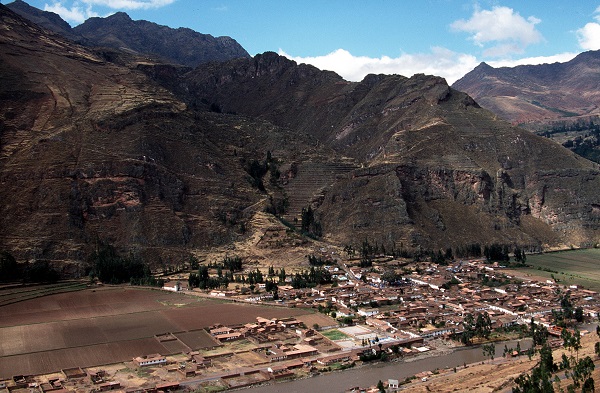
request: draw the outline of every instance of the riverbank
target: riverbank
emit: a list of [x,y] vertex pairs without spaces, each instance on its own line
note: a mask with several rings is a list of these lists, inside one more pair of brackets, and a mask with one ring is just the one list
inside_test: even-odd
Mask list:
[[[431,379],[436,380],[441,375],[450,376],[455,375],[472,376],[463,372],[474,372],[481,362],[490,367],[497,367],[501,362],[497,358],[494,363],[484,363],[490,361],[485,358],[481,347],[463,347],[453,348],[446,346],[441,348],[406,359],[383,363],[366,363],[351,369],[321,374],[311,377],[254,386],[243,389],[245,393],[276,393],[284,390],[289,393],[318,392],[323,391],[323,387],[327,385],[327,392],[343,392],[347,389],[357,386],[365,387],[374,385],[380,380],[387,382],[389,378],[403,381],[420,373],[429,371],[434,372]],[[505,344],[509,347],[516,347],[518,340],[496,343],[496,353],[501,355]],[[521,347],[525,349],[529,347],[531,340],[523,338],[520,342]],[[506,360],[507,363],[523,361],[527,356],[521,356],[522,359],[516,359]],[[414,382],[402,387],[404,389],[418,387]],[[471,390],[470,388],[456,390],[461,391]],[[453,391],[441,389],[435,391]]]

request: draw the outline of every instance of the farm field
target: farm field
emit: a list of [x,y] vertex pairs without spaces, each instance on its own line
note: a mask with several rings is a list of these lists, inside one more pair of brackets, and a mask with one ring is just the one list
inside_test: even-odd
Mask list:
[[517,270],[550,279],[554,276],[561,284],[568,285],[580,285],[587,289],[596,291],[600,291],[600,249],[587,249],[583,250],[577,250],[556,252],[536,255],[527,255],[527,264],[534,268],[522,269]]
[[36,298],[53,294],[75,291],[81,290],[86,288],[86,285],[80,282],[74,281],[76,282],[62,282],[55,284],[43,285],[39,285],[28,287],[22,287],[2,288],[0,291],[0,307],[22,301]]
[[[127,361],[137,356],[159,353],[166,355],[204,348],[214,347],[217,343],[203,329],[215,323],[238,324],[254,322],[257,315],[267,318],[296,316],[312,313],[305,310],[231,303],[165,291],[126,287],[102,287],[74,292],[55,294],[11,304],[0,307],[0,379],[20,374],[29,375],[54,372],[66,367],[88,367]],[[155,336],[172,332],[178,340],[161,342]]]
[[322,332],[322,335],[328,338],[333,341],[346,339],[350,337],[349,336],[337,329],[333,329]]

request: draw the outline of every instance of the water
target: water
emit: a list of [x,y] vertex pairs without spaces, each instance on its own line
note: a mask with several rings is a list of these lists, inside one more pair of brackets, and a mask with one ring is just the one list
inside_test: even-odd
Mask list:
[[[341,392],[355,386],[365,387],[374,385],[380,380],[397,379],[401,381],[408,377],[424,371],[432,371],[436,369],[451,368],[482,361],[487,360],[483,355],[482,347],[459,349],[449,354],[426,358],[413,361],[381,363],[359,368],[319,375],[311,378],[278,383],[270,385],[244,389],[244,393],[277,393],[283,391],[287,393],[324,392]],[[502,357],[504,346],[514,349],[517,345],[517,341],[496,343],[496,358]],[[519,341],[522,349],[528,349],[531,344],[531,339],[524,339]]]

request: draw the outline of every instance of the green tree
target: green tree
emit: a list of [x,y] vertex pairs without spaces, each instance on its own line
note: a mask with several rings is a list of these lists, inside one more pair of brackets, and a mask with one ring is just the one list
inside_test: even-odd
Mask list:
[[13,255],[6,251],[0,251],[0,281],[10,281],[18,277],[18,265]]
[[[577,388],[581,387],[582,385],[586,386],[586,382],[588,383],[586,389],[591,389],[594,385],[593,379],[587,382],[591,378],[592,372],[594,371],[595,367],[593,360],[588,356],[579,360],[573,368],[573,372],[571,374],[573,381],[573,385]],[[583,391],[594,391],[592,390],[582,390]]]
[[383,383],[380,379],[377,384],[377,386],[376,386],[380,393],[385,393],[386,391]]
[[513,389],[513,393],[553,393],[554,389],[552,382],[553,365],[552,352],[548,345],[544,345],[540,351],[540,361],[537,366],[532,369],[531,374],[523,374],[515,379],[516,386]]
[[280,271],[278,276],[279,280],[280,283],[284,283],[287,277],[285,269],[282,267]]
[[475,336],[482,338],[489,338],[492,328],[492,324],[488,312],[478,313],[475,325]]
[[484,356],[489,357],[491,361],[494,359],[496,352],[496,348],[494,344],[493,343],[489,343],[482,346],[483,354]]
[[461,336],[461,342],[465,345],[471,345],[472,343],[472,339],[474,335],[474,319],[472,314],[468,313],[464,315],[463,320],[463,332]]

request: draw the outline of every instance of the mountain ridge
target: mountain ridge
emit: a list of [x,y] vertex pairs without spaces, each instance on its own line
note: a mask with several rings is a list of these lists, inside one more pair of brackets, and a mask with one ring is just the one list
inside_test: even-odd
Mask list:
[[[0,234],[0,249],[10,250],[19,260],[82,263],[100,242],[110,243],[121,253],[141,256],[155,266],[163,266],[217,249],[240,252],[253,263],[269,263],[284,252],[304,256],[326,244],[337,246],[359,244],[366,239],[391,249],[394,244],[415,250],[459,247],[472,243],[523,245],[533,249],[597,244],[600,225],[599,166],[548,140],[499,120],[464,93],[449,87],[441,77],[427,76],[369,75],[360,82],[347,82],[336,74],[296,63],[274,53],[205,64],[192,70],[154,60],[113,62],[99,52],[53,35],[0,5],[0,22],[8,33],[0,36],[4,51],[0,54],[0,184]],[[314,233],[323,243],[317,243],[277,222],[291,199],[297,207],[309,205],[314,212]],[[326,182],[309,181],[328,170]],[[269,228],[252,226],[268,220]]]
[[577,118],[586,118],[599,116],[600,95],[598,91],[600,83],[596,70],[600,67],[600,51],[588,51],[580,54],[568,62],[537,65],[526,65],[495,68],[483,63],[454,83],[453,87],[469,94],[484,107],[515,124],[530,124],[532,128],[537,124],[546,124],[550,122],[564,120],[571,121]]
[[205,62],[229,60],[233,58],[250,56],[244,48],[232,38],[227,36],[215,37],[209,34],[203,34],[187,28],[180,28],[176,29],[143,20],[137,21],[132,20],[126,12],[118,12],[107,17],[93,17],[88,19],[81,24],[73,28],[57,14],[47,11],[43,11],[31,6],[22,0],[17,0],[6,5],[9,9],[49,30],[53,31],[81,44],[88,46],[104,46],[119,50],[127,50],[140,55],[148,55],[158,57],[166,61],[191,67]]

